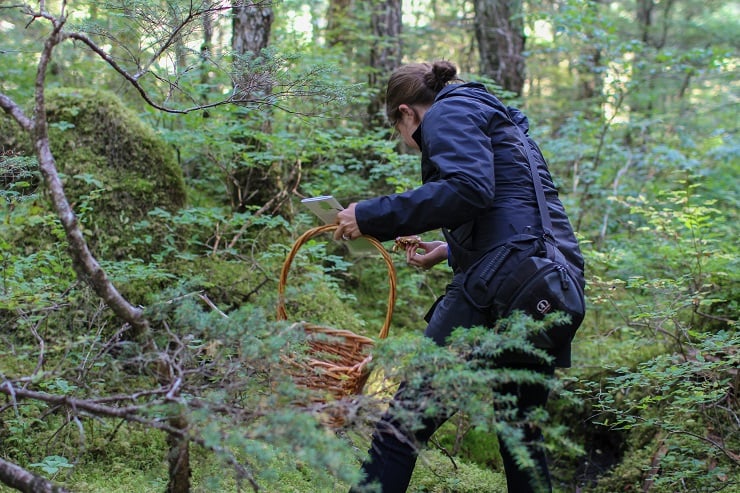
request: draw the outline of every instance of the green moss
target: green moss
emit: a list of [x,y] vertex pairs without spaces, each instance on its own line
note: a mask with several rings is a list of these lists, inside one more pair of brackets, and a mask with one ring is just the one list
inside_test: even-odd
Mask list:
[[25,150],[22,154],[29,155],[33,152],[29,141],[16,121],[4,112],[0,112],[0,148],[3,152]]
[[463,452],[468,459],[474,463],[483,466],[502,468],[503,466],[499,453],[498,440],[495,433],[472,429],[466,433],[463,439],[462,448]]
[[437,450],[426,450],[421,453],[409,487],[409,493],[502,493],[507,491],[506,482],[504,474],[480,467],[476,465],[464,462],[456,458],[454,465],[448,456]]
[[263,285],[266,275],[259,270],[250,268],[247,263],[231,258],[227,258],[223,256],[209,255],[188,260],[180,259],[170,267],[177,271],[177,275],[189,279],[202,289],[212,302],[224,308],[235,307],[254,300],[249,299],[254,296],[261,297],[265,291],[271,288],[271,284]]
[[[114,93],[92,89],[56,88],[47,91],[46,100],[50,145],[58,171],[62,176],[67,198],[73,205],[89,244],[96,253],[106,258],[148,257],[151,252],[131,241],[135,236],[132,225],[147,217],[148,212],[156,207],[173,212],[186,204],[186,190],[181,170],[174,156],[174,152],[154,130],[143,122]],[[1,118],[0,123],[2,138],[0,142],[5,148],[22,155],[33,155],[33,148],[29,137],[22,135],[8,118]],[[152,230],[152,236],[161,237],[165,232]]]

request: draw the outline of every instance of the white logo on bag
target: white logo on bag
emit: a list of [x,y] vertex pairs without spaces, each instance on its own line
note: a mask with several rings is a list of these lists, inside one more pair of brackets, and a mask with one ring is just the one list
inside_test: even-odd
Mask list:
[[552,307],[551,303],[548,300],[544,299],[538,302],[536,306],[537,311],[542,314],[546,314],[550,311]]

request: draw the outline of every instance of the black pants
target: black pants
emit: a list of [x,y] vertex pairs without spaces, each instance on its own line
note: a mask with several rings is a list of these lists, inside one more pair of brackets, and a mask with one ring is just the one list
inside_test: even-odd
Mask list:
[[[350,493],[358,493],[362,491],[380,491],[384,493],[403,493],[407,490],[416,461],[419,447],[428,442],[432,435],[450,416],[443,416],[423,419],[421,428],[411,433],[403,432],[403,426],[394,419],[394,408],[403,407],[408,400],[403,384],[388,412],[377,424],[372,439],[369,456],[362,466],[365,477],[362,483],[352,489]],[[519,468],[503,440],[499,440],[509,493],[551,492],[550,476],[542,443],[542,433],[537,427],[526,427],[524,441],[535,464],[535,470]],[[424,334],[442,345],[454,327],[471,327],[485,324],[485,316],[469,304],[459,289],[456,277],[448,287],[445,296],[435,307]],[[518,416],[523,417],[532,407],[544,407],[548,397],[548,389],[545,385],[509,383],[498,389],[491,389],[503,394],[511,394],[517,397]],[[554,369],[548,366],[506,364],[509,367],[526,368],[552,376]],[[372,489],[372,485],[380,485],[380,490]]]

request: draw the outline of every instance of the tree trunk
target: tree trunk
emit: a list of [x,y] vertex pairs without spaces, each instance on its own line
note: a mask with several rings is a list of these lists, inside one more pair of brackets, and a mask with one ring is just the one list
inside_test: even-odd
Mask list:
[[489,77],[499,84],[504,90],[512,92],[518,96],[522,94],[525,78],[525,70],[526,66],[523,54],[525,44],[523,14],[523,8],[521,0],[475,0],[475,28],[480,57],[480,71],[482,75]]
[[[602,115],[602,97],[604,85],[604,80],[603,76],[605,72],[602,65],[602,51],[599,44],[594,38],[593,29],[583,30],[583,34],[587,39],[581,55],[572,62],[578,77],[578,86],[576,90],[576,99],[584,102],[583,110],[587,114],[589,119],[600,119]],[[589,0],[583,7],[592,11],[595,19],[599,17],[599,10],[605,0]]]
[[42,477],[36,475],[26,470],[15,464],[6,461],[0,458],[0,481],[10,487],[25,493],[68,493],[68,490],[54,484]]
[[330,0],[326,15],[327,21],[327,25],[325,33],[327,47],[333,47],[339,45],[345,45],[345,48],[351,50],[351,42],[354,37],[353,34],[351,18],[352,6],[352,0]]
[[[271,76],[268,70],[253,62],[260,56],[269,43],[271,28],[274,18],[272,10],[268,3],[254,3],[241,1],[234,2],[232,29],[232,48],[237,57],[237,69],[240,73],[235,82],[235,90],[243,100],[264,100],[272,91]],[[280,172],[275,166],[266,166],[256,163],[246,163],[240,162],[229,180],[231,203],[235,210],[242,212],[252,205],[261,206],[274,197],[280,190],[279,180]],[[270,125],[269,116],[258,115],[255,119],[257,123],[255,130],[269,133]],[[243,142],[248,152],[259,149],[261,144],[258,140],[246,135]]]
[[258,56],[262,50],[268,46],[272,24],[274,19],[271,7],[267,4],[238,1],[234,3],[233,15],[232,48],[234,52],[243,55],[251,52],[254,56]]
[[232,34],[232,48],[237,58],[235,61],[238,74],[235,81],[236,91],[240,93],[242,100],[264,100],[272,91],[272,79],[266,68],[255,61],[261,57],[264,49],[268,46],[272,24],[274,20],[273,12],[269,5],[249,3],[245,5],[240,1],[235,3],[233,11]]
[[[170,447],[167,457],[169,468],[169,478],[166,493],[189,493],[190,489],[190,480],[191,472],[189,458],[189,439],[185,436],[178,436],[170,433],[167,437],[167,443]],[[170,419],[170,425],[174,428],[181,430],[187,429],[187,421],[185,417],[181,416]]]
[[652,71],[652,60],[648,48],[653,46],[653,18],[655,6],[654,0],[638,0],[636,4],[636,19],[639,38],[646,49],[636,55],[633,64],[633,80],[638,81],[641,86],[641,91],[631,97],[629,103],[631,112],[638,118],[650,118],[653,112],[653,104],[655,80]]
[[200,81],[204,87],[202,90],[202,101],[207,103],[207,95],[208,89],[204,88],[210,83],[209,66],[209,62],[213,54],[213,35],[214,33],[213,18],[211,14],[205,14],[202,19],[203,33],[203,40],[200,49],[201,56]]
[[638,26],[640,30],[640,39],[644,44],[649,45],[651,37],[652,16],[654,7],[654,0],[637,0],[637,10],[636,14]]
[[401,34],[402,28],[402,0],[376,0],[373,5],[371,20],[371,26],[373,37],[369,58],[369,88],[371,92],[371,99],[368,106],[368,126],[373,127],[382,126],[384,122],[385,88],[386,82],[392,70],[400,65],[402,56]]

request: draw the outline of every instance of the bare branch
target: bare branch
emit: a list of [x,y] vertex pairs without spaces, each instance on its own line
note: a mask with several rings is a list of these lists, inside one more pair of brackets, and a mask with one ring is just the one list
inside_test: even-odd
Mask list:
[[[119,292],[111,282],[98,262],[91,253],[78,224],[77,219],[65,195],[62,183],[57,171],[55,160],[50,150],[48,136],[45,135],[45,116],[38,116],[41,121],[37,122],[37,136],[40,132],[42,137],[37,139],[35,143],[39,167],[44,178],[58,216],[65,230],[74,267],[81,279],[91,286],[96,293],[104,300],[116,315],[129,323],[135,330],[135,334],[139,335],[147,330],[149,325],[143,314],[142,310],[131,305]],[[36,105],[42,109],[39,115],[43,115],[43,102]]]
[[150,58],[149,62],[133,76],[137,80],[142,76],[149,71],[149,67],[157,61],[164,53],[167,50],[174,45],[180,36],[182,31],[190,24],[200,16],[207,15],[213,12],[217,12],[225,9],[225,7],[210,8],[206,8],[202,10],[193,10],[193,4],[191,3],[186,16],[178,23],[177,27],[170,32],[167,40],[163,42],[160,46]]
[[0,482],[20,491],[26,493],[66,493],[69,491],[61,487],[55,485],[41,476],[38,476],[15,464],[6,461],[0,458]]
[[81,33],[69,33],[67,38],[78,40],[84,43],[94,52],[127,80],[131,83],[133,87],[137,90],[146,103],[156,109],[170,113],[183,114],[193,111],[193,109],[189,110],[177,110],[161,106],[152,100],[145,89],[140,84],[138,80],[142,74],[132,75],[122,67],[109,55],[87,36]]
[[[77,222],[77,219],[65,195],[62,183],[57,171],[56,163],[50,148],[44,94],[47,67],[51,60],[53,49],[65,38],[61,35],[65,19],[60,17],[52,20],[54,28],[46,40],[39,59],[35,84],[35,102],[34,113],[36,117],[34,122],[27,122],[18,116],[16,118],[22,126],[26,122],[29,127],[23,127],[32,134],[40,170],[51,196],[53,205],[65,231],[75,270],[80,278],[90,285],[93,289],[119,317],[131,324],[138,335],[148,330],[148,322],[143,316],[142,310],[133,306],[119,293],[90,251]],[[2,101],[4,110],[13,110],[17,115],[20,111],[13,109],[17,106],[7,98]]]
[[230,318],[226,314],[217,307],[206,295],[201,292],[201,293],[198,294],[198,297],[211,308],[224,318]]
[[38,333],[37,329],[38,323],[37,326],[31,326],[30,330],[38,342],[39,344],[39,354],[37,364],[31,376],[36,376],[43,367],[45,344],[44,340]]
[[[307,81],[318,75],[321,69],[315,69],[305,75],[301,80],[279,83],[273,80],[272,72],[279,71],[279,64],[285,61],[273,61],[271,66],[265,71],[245,74],[249,67],[241,67],[237,64],[237,73],[230,74],[232,89],[230,94],[214,102],[194,104],[184,108],[175,108],[154,100],[142,83],[143,76],[149,74],[160,83],[169,87],[168,95],[175,91],[182,91],[178,79],[173,80],[156,74],[149,69],[177,40],[187,23],[192,23],[197,17],[222,10],[225,7],[214,7],[190,12],[178,25],[168,39],[164,40],[147,62],[139,66],[136,73],[132,74],[85,33],[77,32],[64,33],[64,38],[82,42],[125,79],[140,95],[145,102],[154,109],[171,114],[185,114],[231,104],[247,106],[257,110],[263,107],[273,107],[292,114],[303,114],[281,106],[279,100],[304,99],[308,97],[323,97],[328,103],[337,100],[340,96],[336,93],[330,93],[324,87],[305,85]],[[260,88],[268,85],[272,88],[269,94],[258,96]],[[226,72],[225,68],[219,66],[214,59],[207,59],[220,70]],[[191,101],[196,100],[184,93],[185,98]]]
[[27,117],[22,110],[13,100],[3,93],[0,93],[0,107],[13,118],[14,118],[23,129],[30,132],[32,129],[34,124],[33,120]]
[[22,399],[31,399],[79,411],[83,411],[92,415],[110,417],[121,418],[131,422],[135,422],[173,434],[182,435],[183,431],[172,427],[156,420],[152,420],[142,417],[143,406],[114,407],[101,404],[95,400],[87,400],[74,398],[66,396],[61,396],[15,387],[11,382],[6,380],[0,387],[0,392],[12,397],[14,401]]
[[[116,61],[85,34],[75,32],[66,34],[66,38],[77,40],[82,42],[86,45],[133,86],[147,104],[157,110],[173,114],[188,114],[194,112],[231,104],[248,103],[256,108],[263,105],[276,106],[271,100],[273,98],[265,98],[261,100],[252,100],[244,101],[234,92],[230,96],[216,102],[195,105],[190,107],[179,109],[166,106],[158,103],[153,100],[147,91],[141,84],[139,80],[143,74],[142,72],[133,75],[120,65]],[[294,94],[290,96],[300,97],[302,95]],[[155,75],[160,80],[166,82],[165,80],[160,78]]]
[[[80,424],[77,417],[81,411],[90,415],[119,418],[125,421],[137,423],[166,432],[176,438],[190,440],[207,449],[212,450],[222,455],[227,462],[234,468],[239,481],[246,480],[254,491],[258,491],[259,487],[253,474],[226,449],[220,446],[208,443],[202,437],[194,436],[189,436],[188,429],[175,427],[156,420],[151,420],[143,418],[144,410],[144,405],[133,405],[122,407],[117,407],[101,404],[101,402],[118,402],[133,401],[142,396],[148,396],[165,393],[172,394],[181,382],[177,381],[168,389],[162,389],[158,391],[142,392],[137,394],[113,396],[92,400],[79,399],[23,389],[14,385],[7,379],[0,387],[0,393],[8,395],[15,405],[17,400],[28,399],[36,400],[57,406],[63,407],[73,412],[72,420],[79,428]],[[25,482],[35,477],[31,473],[9,463],[4,463],[0,458],[0,480],[14,487],[16,483],[12,483],[12,477],[4,475],[4,467],[11,471],[15,471],[14,467],[24,473]],[[61,489],[43,489],[34,482],[32,488],[18,490],[30,492],[40,492],[61,493],[65,491]],[[197,408],[205,404],[196,400],[190,403]],[[234,413],[234,409],[229,408],[222,410],[228,414]]]

